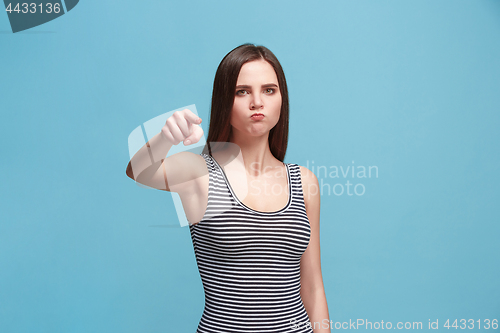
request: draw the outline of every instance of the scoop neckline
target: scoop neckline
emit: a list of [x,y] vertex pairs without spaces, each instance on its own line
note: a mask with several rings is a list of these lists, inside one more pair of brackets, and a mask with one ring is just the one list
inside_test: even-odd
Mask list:
[[234,192],[230,183],[229,182],[224,170],[219,164],[213,156],[208,155],[215,163],[218,167],[221,172],[230,191],[233,197],[239,205],[240,205],[244,208],[252,212],[260,214],[268,215],[272,215],[280,213],[288,209],[291,203],[292,199],[292,194],[291,177],[289,164],[282,162],[285,165],[287,173],[288,197],[288,201],[286,205],[282,208],[276,211],[268,212],[259,211],[251,208],[246,205],[238,199]]

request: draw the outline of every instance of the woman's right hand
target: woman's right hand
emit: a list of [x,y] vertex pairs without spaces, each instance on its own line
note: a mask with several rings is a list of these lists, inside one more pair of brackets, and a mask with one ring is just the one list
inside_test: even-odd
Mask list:
[[203,120],[187,108],[181,111],[175,111],[173,115],[168,118],[161,131],[161,135],[174,145],[184,142],[185,146],[198,142],[203,135],[203,129],[199,125]]

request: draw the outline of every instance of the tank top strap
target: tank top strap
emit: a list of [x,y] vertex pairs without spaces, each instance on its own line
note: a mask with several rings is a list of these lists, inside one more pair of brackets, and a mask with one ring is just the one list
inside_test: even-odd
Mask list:
[[292,200],[294,201],[294,205],[297,205],[302,208],[305,209],[305,205],[303,191],[301,175],[300,167],[298,164],[292,163],[288,163],[288,164],[290,171],[292,191],[292,196],[293,196]]
[[213,182],[214,182],[213,178],[213,174],[215,170],[215,166],[210,156],[206,154],[202,153],[199,154],[205,159],[205,162],[207,167],[209,178],[209,195],[212,190],[213,192]]
[[208,200],[205,214],[201,221],[197,224],[200,224],[231,209],[235,204],[227,187],[224,178],[212,156],[204,153],[199,153],[205,160],[209,177]]
[[214,158],[210,155],[203,153],[199,154],[204,158],[206,162],[209,175],[209,199],[211,194],[216,194],[214,193],[224,194],[228,193],[229,195],[229,190],[227,190],[227,185],[223,176]]

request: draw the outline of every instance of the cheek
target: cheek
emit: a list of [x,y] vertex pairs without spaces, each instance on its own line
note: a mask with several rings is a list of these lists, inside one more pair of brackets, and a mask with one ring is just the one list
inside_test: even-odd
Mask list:
[[274,94],[270,100],[273,104],[275,106],[281,107],[282,99],[281,93],[279,91],[275,96]]
[[245,114],[248,110],[248,102],[247,102],[242,98],[237,98],[233,103],[233,107],[232,109],[233,113],[236,117],[240,117]]

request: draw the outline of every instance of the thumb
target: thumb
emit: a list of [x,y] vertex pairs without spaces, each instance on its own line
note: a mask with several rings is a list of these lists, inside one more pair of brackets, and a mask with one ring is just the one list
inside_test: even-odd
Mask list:
[[194,127],[193,125],[193,130],[191,134],[183,140],[184,145],[188,145],[192,143],[196,143],[200,140],[203,135],[203,129],[199,126],[195,125]]

